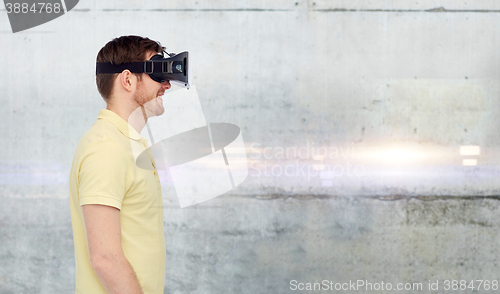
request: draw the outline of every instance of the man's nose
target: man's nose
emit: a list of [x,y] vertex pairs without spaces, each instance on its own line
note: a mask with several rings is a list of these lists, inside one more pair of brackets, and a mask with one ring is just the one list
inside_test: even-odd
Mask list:
[[165,89],[166,90],[171,88],[171,85],[169,81],[163,81],[165,82],[161,83],[162,87],[162,89]]

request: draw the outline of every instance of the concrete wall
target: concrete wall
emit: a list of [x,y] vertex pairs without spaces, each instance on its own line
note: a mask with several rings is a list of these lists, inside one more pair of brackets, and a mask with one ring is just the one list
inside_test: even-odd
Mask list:
[[[147,1],[83,1],[67,15],[28,31],[12,34],[5,11],[0,12],[0,104],[1,129],[0,144],[0,293],[72,293],[74,285],[74,261],[68,197],[68,174],[76,145],[105,105],[94,87],[95,55],[106,42],[119,35],[139,34],[161,41],[170,52],[190,51],[193,77],[207,121],[238,124],[248,148],[250,175],[242,185],[226,195],[187,209],[180,209],[171,183],[164,181],[165,225],[168,258],[165,293],[289,293],[291,280],[303,282],[364,280],[395,283],[439,281],[442,291],[445,279],[498,279],[497,251],[499,175],[498,105],[500,68],[500,4],[496,1],[427,1]],[[482,154],[464,158],[459,152],[459,146],[480,145]],[[463,158],[477,159],[478,166],[462,166]],[[432,293],[426,288],[422,291],[404,291],[400,293]]]

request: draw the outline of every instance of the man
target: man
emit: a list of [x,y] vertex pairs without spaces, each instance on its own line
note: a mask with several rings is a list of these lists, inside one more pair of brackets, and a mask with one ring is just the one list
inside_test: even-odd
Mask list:
[[[164,110],[161,97],[170,86],[169,81],[157,82],[145,73],[133,73],[127,68],[120,73],[110,74],[97,74],[96,81],[98,90],[108,106],[100,111],[98,119],[80,141],[77,147],[70,174],[70,201],[76,263],[76,294],[120,293],[149,294],[163,293],[166,256],[164,239],[162,197],[161,188],[154,160],[149,151],[151,169],[140,169],[136,163],[138,146],[146,151],[147,141],[140,134],[149,117],[163,114]],[[135,36],[123,36],[115,39],[106,44],[97,55],[97,62],[106,62],[116,65],[124,63],[144,61],[165,50],[159,43],[147,38]]]

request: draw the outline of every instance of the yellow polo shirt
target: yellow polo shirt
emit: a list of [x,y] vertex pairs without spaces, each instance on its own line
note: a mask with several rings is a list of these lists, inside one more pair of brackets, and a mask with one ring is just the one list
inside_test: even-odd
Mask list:
[[107,293],[97,277],[90,263],[86,236],[81,207],[86,204],[100,204],[120,208],[122,243],[123,252],[133,268],[145,294],[164,293],[164,279],[166,259],[164,236],[161,186],[153,157],[148,149],[152,169],[143,169],[136,166],[135,159],[140,151],[147,149],[147,139],[144,138],[122,118],[112,111],[104,109],[99,112],[97,121],[81,139],[77,147],[70,173],[69,190],[76,263],[76,294],[96,294]]

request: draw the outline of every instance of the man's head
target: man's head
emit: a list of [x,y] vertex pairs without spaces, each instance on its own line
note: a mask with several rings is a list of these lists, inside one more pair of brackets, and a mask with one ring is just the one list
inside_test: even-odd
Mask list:
[[[120,73],[108,74],[97,74],[96,79],[97,89],[109,107],[112,104],[123,103],[128,104],[129,102],[138,106],[149,106],[145,103],[151,101],[149,108],[157,108],[152,112],[156,115],[160,115],[164,111],[160,101],[155,102],[151,100],[162,95],[164,91],[170,87],[169,82],[159,83],[151,79],[147,74],[141,73],[132,73],[128,70],[125,70]],[[165,48],[158,42],[144,37],[136,36],[124,36],[114,39],[106,44],[99,52],[97,56],[97,62],[110,63],[116,65],[133,62],[141,62],[149,59],[156,54],[164,52]],[[119,98],[128,101],[115,101]],[[120,97],[122,96],[131,96],[129,97]]]

